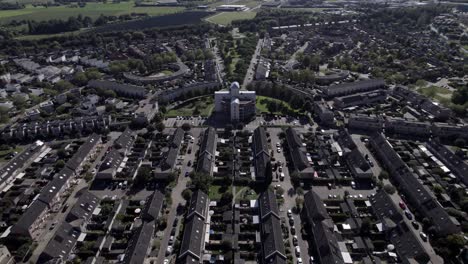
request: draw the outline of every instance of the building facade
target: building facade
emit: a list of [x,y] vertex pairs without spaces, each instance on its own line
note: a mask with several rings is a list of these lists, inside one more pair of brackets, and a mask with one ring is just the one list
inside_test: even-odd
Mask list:
[[215,112],[220,113],[224,113],[229,115],[232,122],[236,122],[245,120],[255,115],[256,113],[256,109],[255,105],[256,99],[256,95],[255,91],[241,91],[240,86],[238,82],[233,82],[230,87],[229,91],[219,91],[215,92]]

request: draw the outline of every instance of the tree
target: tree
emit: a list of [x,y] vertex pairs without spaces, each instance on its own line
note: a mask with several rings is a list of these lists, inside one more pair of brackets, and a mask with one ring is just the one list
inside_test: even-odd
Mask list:
[[293,185],[295,186],[299,185],[299,181],[300,181],[298,172],[296,171],[294,171],[291,175],[290,173],[290,178]]
[[297,196],[295,200],[296,204],[296,208],[299,213],[302,209],[304,203],[304,199],[302,197],[298,196],[298,198]]
[[210,175],[203,173],[194,173],[192,176],[192,184],[195,188],[196,189],[200,190],[206,193],[208,193],[210,187],[212,182],[212,179]]
[[188,123],[183,123],[181,127],[184,131],[189,131],[191,129],[191,125]]
[[389,175],[387,171],[383,170],[382,170],[378,177],[380,180],[387,179],[389,178]]
[[193,193],[190,189],[186,189],[182,192],[182,196],[185,200],[189,201],[187,200],[190,200]]
[[61,159],[59,160],[55,163],[55,168],[58,169],[64,168],[65,164],[64,160]]
[[231,204],[233,199],[233,195],[231,191],[227,191],[223,193],[221,197],[220,201],[222,205],[227,205]]
[[23,97],[19,95],[15,95],[12,97],[12,101],[15,107],[20,110],[25,108],[27,103],[26,99]]
[[165,128],[165,126],[163,122],[160,122],[156,124],[156,128],[159,132],[163,132],[163,131]]
[[390,194],[394,194],[396,192],[395,187],[391,186],[393,185],[387,184],[385,185],[384,185],[383,189],[384,189],[386,193]]
[[433,190],[436,195],[440,195],[443,191],[443,187],[439,184],[434,184],[433,189]]
[[10,120],[9,119],[8,109],[4,107],[0,107],[0,123],[6,123]]

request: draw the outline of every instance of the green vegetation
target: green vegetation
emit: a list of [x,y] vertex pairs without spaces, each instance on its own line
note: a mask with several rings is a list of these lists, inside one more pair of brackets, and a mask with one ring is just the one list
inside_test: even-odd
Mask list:
[[284,112],[290,112],[295,110],[289,105],[289,103],[274,98],[263,96],[257,96],[256,100],[256,104],[257,112],[262,113],[268,113],[282,115],[286,113]]
[[235,20],[244,20],[251,19],[255,18],[255,17],[257,13],[253,11],[250,11],[246,12],[225,12],[219,13],[207,18],[206,20],[213,23],[223,25],[225,26],[230,24]]
[[9,149],[4,149],[0,150],[0,161],[6,161],[7,156],[14,152],[20,153],[23,149],[22,147],[16,147],[12,149],[11,148]]
[[187,102],[177,106],[167,112],[166,117],[187,116],[198,116],[198,115],[206,117],[210,115],[214,107],[213,97],[209,96]]
[[88,16],[93,19],[98,18],[101,14],[109,16],[111,15],[115,16],[133,13],[145,13],[151,16],[157,16],[179,12],[184,10],[184,7],[165,7],[161,6],[155,7],[136,7],[133,0],[128,2],[114,3],[92,3],[88,2],[84,7],[79,7],[75,4],[49,7],[35,7],[31,5],[27,5],[24,9],[14,10],[0,10],[0,23],[9,22],[13,20],[29,20],[44,21],[52,19],[67,19],[71,16],[76,16],[80,15],[84,16]]
[[253,200],[258,199],[258,195],[254,190],[249,187],[243,187],[243,188],[237,191],[236,198],[236,202],[238,202],[241,200]]
[[222,186],[217,185],[213,185],[209,187],[209,196],[210,200],[217,200],[221,199],[222,195],[224,192],[225,191]]

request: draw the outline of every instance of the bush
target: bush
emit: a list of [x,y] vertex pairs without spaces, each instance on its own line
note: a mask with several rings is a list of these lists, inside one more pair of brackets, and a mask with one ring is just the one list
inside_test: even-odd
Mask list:
[[390,194],[394,194],[396,192],[395,187],[391,186],[393,185],[387,184],[382,188],[384,189],[386,193]]

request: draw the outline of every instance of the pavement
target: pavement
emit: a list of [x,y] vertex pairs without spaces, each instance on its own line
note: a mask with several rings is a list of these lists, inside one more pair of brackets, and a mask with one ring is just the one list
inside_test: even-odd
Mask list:
[[259,39],[257,43],[255,51],[252,57],[250,62],[249,67],[245,76],[244,80],[242,84],[242,87],[245,89],[248,84],[253,80],[257,63],[260,58],[260,54],[264,40],[263,39]]
[[[266,130],[270,133],[271,143],[271,147],[274,152],[274,157],[276,161],[280,161],[283,165],[283,172],[285,176],[284,181],[276,181],[275,172],[273,176],[274,180],[272,183],[275,186],[279,184],[284,191],[284,204],[280,208],[280,217],[286,219],[286,224],[288,227],[289,233],[291,229],[287,215],[287,211],[293,208],[296,204],[295,200],[297,195],[292,184],[290,179],[290,175],[288,169],[286,165],[286,161],[283,150],[280,154],[276,150],[276,143],[281,141],[278,135],[283,130],[280,128],[269,128]],[[300,248],[301,256],[303,263],[309,263],[308,245],[307,241],[303,240],[301,233],[302,226],[300,216],[294,213],[293,212],[294,225],[298,239],[298,245]],[[292,240],[293,236],[290,232],[288,239],[290,241],[292,256],[293,254],[293,262],[297,264],[297,258],[295,254],[295,248]]]
[[[432,263],[443,263],[443,259],[437,255],[432,247],[429,242],[425,242],[421,239],[420,234],[421,230],[416,230],[411,223],[412,221],[407,218],[402,210],[403,218],[408,227],[414,235],[419,241],[429,255]],[[382,170],[379,164],[370,151],[360,139],[360,135],[352,134],[352,138],[358,147],[358,148],[364,155],[368,154],[370,160],[374,163],[374,167],[371,168],[374,173],[374,175],[378,176]],[[399,208],[399,202],[403,200],[397,191],[396,193],[390,195],[391,198],[396,207]],[[388,185],[386,184],[392,185],[389,179],[383,179],[383,185]],[[413,217],[415,215],[412,213]]]
[[[188,148],[192,147],[192,151],[190,154],[186,153],[183,157],[183,164],[181,168],[181,173],[178,179],[175,187],[171,190],[171,194],[172,202],[171,208],[168,208],[169,212],[167,219],[167,226],[160,241],[160,245],[159,252],[152,252],[151,257],[147,260],[155,260],[155,263],[163,263],[166,256],[166,250],[169,244],[170,234],[173,227],[173,223],[176,217],[179,218],[178,225],[180,225],[182,221],[183,213],[178,214],[177,209],[179,205],[184,205],[185,201],[182,196],[182,191],[186,189],[189,177],[185,177],[185,172],[192,172],[192,167],[187,165],[190,160],[193,165],[198,147],[199,136],[203,130],[199,128],[192,128],[190,132],[194,138],[193,144],[189,142]],[[175,257],[179,252],[174,252],[166,258],[170,258]],[[177,237],[177,231],[176,234]]]

